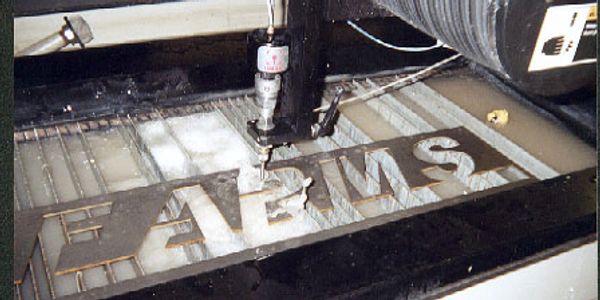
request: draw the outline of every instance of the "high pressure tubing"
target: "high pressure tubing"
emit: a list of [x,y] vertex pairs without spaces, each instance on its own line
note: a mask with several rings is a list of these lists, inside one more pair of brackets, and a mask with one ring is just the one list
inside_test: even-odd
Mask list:
[[412,47],[404,46],[398,46],[387,43],[369,33],[361,27],[352,21],[347,19],[346,23],[355,30],[372,41],[384,47],[398,51],[405,52],[424,52],[428,51],[442,47],[448,47],[444,43],[439,40],[437,40],[435,45],[423,47],[410,46]]
[[274,9],[275,11],[274,4],[274,0],[267,0],[268,15],[268,19],[267,34],[269,37],[269,42],[271,40],[275,30],[274,25]]

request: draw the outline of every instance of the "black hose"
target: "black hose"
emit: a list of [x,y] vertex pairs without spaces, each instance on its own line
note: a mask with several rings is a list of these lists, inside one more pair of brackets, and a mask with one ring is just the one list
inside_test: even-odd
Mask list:
[[550,7],[577,4],[591,5],[593,0],[557,0],[553,1],[539,0],[374,0],[380,5],[421,31],[441,41],[475,62],[493,71],[500,77],[527,93],[544,96],[552,96],[563,95],[594,84],[596,67],[594,63],[582,64],[575,64],[536,71],[528,70],[546,13]]

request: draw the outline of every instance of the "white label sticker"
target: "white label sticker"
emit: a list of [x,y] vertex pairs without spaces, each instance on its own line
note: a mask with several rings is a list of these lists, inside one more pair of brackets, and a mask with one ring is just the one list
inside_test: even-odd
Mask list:
[[288,59],[289,54],[288,53],[289,51],[287,46],[277,47],[266,46],[262,46],[258,48],[257,59],[257,67],[259,71],[267,73],[281,73],[287,70],[289,58]]
[[563,5],[550,7],[547,11],[540,31],[528,70],[531,72],[563,67],[577,64],[590,63],[596,62],[596,58],[591,58],[583,60],[575,60],[575,56],[585,27],[590,14],[596,10],[596,4],[590,3],[591,4],[569,5]]

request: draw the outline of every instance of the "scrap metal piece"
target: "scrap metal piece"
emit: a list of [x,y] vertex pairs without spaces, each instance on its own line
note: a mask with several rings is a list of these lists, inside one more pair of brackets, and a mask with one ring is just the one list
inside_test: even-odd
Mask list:
[[509,121],[509,114],[507,110],[503,109],[497,109],[499,110],[494,110],[491,112],[487,114],[487,121],[499,127],[502,127],[506,125]]
[[307,191],[313,181],[311,177],[303,179],[301,190],[298,191],[282,199],[275,201],[270,201],[265,203],[265,207],[267,212],[267,217],[269,224],[272,224],[285,221],[293,218],[293,214],[298,212],[298,211],[306,209],[306,205],[308,198]]
[[309,202],[315,206],[322,212],[333,210],[333,205],[331,201],[329,192],[327,188],[322,170],[319,164],[319,161],[324,159],[334,153],[330,152],[308,156],[295,158],[295,159],[283,161],[270,162],[268,170],[271,171],[289,169],[297,169],[305,178],[309,177],[313,178],[314,183],[308,191],[308,196]]
[[266,202],[265,205],[266,210],[267,214],[267,220],[269,224],[273,224],[286,221],[287,220],[289,220],[294,217],[288,212],[284,209],[280,201],[275,201],[277,202]]

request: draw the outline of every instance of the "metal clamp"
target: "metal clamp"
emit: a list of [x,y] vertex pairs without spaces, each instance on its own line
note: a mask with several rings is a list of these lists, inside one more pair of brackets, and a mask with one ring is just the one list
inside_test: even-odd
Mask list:
[[320,123],[316,123],[311,127],[312,131],[312,137],[316,138],[324,136],[331,132],[332,128],[334,122],[333,122],[337,112],[337,108],[343,95],[349,91],[341,87],[337,87],[337,90],[334,98],[331,104],[326,112],[324,117]]

